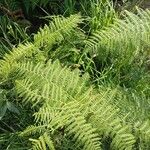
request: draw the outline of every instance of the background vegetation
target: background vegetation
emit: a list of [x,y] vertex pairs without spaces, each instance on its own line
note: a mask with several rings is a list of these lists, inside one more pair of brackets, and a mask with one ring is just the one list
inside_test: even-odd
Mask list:
[[0,0],[0,150],[7,150],[78,150],[150,150],[150,43],[150,13],[148,1],[130,0],[73,0],[28,0],[24,1],[10,0]]

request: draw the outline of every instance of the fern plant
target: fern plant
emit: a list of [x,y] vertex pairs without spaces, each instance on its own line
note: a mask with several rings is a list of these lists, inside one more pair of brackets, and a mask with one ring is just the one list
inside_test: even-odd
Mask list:
[[[85,83],[87,82],[84,76],[81,78],[77,72],[71,72],[67,69],[61,68],[59,63],[55,62],[54,64],[49,63],[44,70],[43,65],[38,64],[32,68],[32,65],[28,63],[27,64],[19,65],[17,70],[19,70],[21,78],[23,77],[23,80],[16,81],[17,94],[19,92],[20,97],[24,97],[23,103],[29,103],[33,104],[33,107],[41,106],[38,112],[34,114],[37,125],[45,125],[52,135],[58,130],[62,129],[64,133],[71,137],[73,141],[77,143],[76,147],[80,147],[84,149],[100,149],[100,138],[102,135],[109,136],[113,139],[111,148],[112,147],[116,149],[123,149],[128,146],[128,149],[132,149],[135,140],[128,126],[123,125],[121,120],[118,116],[116,110],[106,102],[104,97],[101,99],[97,98],[101,95],[91,94],[94,93],[92,88],[88,89]],[[30,128],[25,131],[25,133],[31,132]],[[85,123],[87,122],[86,118],[88,118],[89,123]],[[44,84],[39,85],[39,81]],[[53,94],[57,92],[57,96]],[[91,127],[95,125],[95,129]],[[26,76],[21,76],[24,74]],[[38,86],[35,90],[34,88]]]
[[[24,97],[23,104],[29,103],[33,104],[33,107],[41,106],[39,111],[34,113],[37,125],[45,125],[44,131],[47,130],[53,135],[56,131],[62,129],[69,136],[73,136],[72,140],[77,142],[76,146],[85,149],[100,149],[100,136],[104,135],[107,136],[111,136],[114,140],[112,146],[113,147],[118,149],[128,147],[128,150],[132,148],[135,141],[133,136],[130,132],[127,127],[122,128],[123,126],[120,119],[115,117],[117,117],[115,109],[111,106],[109,106],[103,96],[102,100],[98,99],[99,95],[91,95],[96,92],[94,92],[92,88],[89,89],[86,87],[87,77],[79,77],[79,72],[72,72],[65,68],[62,68],[59,63],[55,62],[54,64],[48,63],[45,67],[45,64],[38,64],[35,66],[30,63],[17,64],[16,69],[19,74],[17,75],[19,79],[16,82],[17,93],[19,93],[20,97]],[[92,128],[92,124],[94,125],[96,124],[97,129]],[[26,133],[31,132],[31,129],[27,129]],[[86,123],[86,118],[88,118],[89,122],[90,123]],[[102,122],[100,123],[96,121],[100,119]],[[118,144],[118,139],[120,141]],[[95,103],[92,102],[95,100]],[[110,126],[110,129],[107,127]],[[39,80],[41,84],[39,84]],[[102,118],[100,117],[102,114]],[[100,129],[100,131],[96,130]],[[57,95],[54,94],[57,93]],[[96,108],[99,107],[99,109]]]
[[[145,72],[146,68],[144,70],[144,66],[146,66],[146,60],[148,59],[149,51],[149,34],[150,30],[149,25],[150,20],[149,22],[150,11],[148,10],[142,11],[144,10],[138,9],[137,12],[138,14],[136,15],[130,12],[126,11],[125,12],[125,16],[123,20],[117,19],[114,24],[107,28],[102,31],[97,31],[92,34],[86,41],[86,44],[85,49],[89,51],[90,52],[92,57],[95,57],[98,61],[100,65],[96,67],[99,71],[104,68],[111,71],[109,73],[108,71],[108,76],[113,76],[110,78],[115,78],[117,82],[121,82],[120,84],[127,82],[131,80],[132,84],[134,85],[133,81],[132,83],[132,78],[135,76],[134,80],[137,82],[138,78],[135,73],[135,70],[137,73],[137,68],[143,68],[143,70],[139,69],[139,73],[141,72]],[[128,76],[126,75],[124,79],[124,74],[128,74]],[[142,78],[139,74],[138,76]],[[100,66],[102,68],[98,68]]]
[[138,10],[138,15],[136,15],[127,11],[126,10],[126,15],[125,20],[116,20],[115,24],[103,31],[98,31],[94,33],[93,34],[87,41],[87,47],[92,51],[97,54],[98,52],[100,56],[101,56],[99,51],[98,51],[99,49],[107,51],[104,53],[108,54],[102,59],[106,59],[106,57],[110,54],[115,57],[114,58],[113,62],[118,55],[119,57],[118,61],[124,57],[130,57],[126,60],[128,60],[130,64],[134,59],[140,53],[140,49],[144,47],[148,48],[149,44],[149,14],[150,14],[149,10],[144,11],[142,10]]
[[[20,104],[23,108],[30,112],[27,119],[22,123],[26,124],[18,128],[14,132],[16,139],[11,143],[16,143],[17,140],[19,144],[12,144],[11,148],[21,149],[22,145],[27,149],[43,150],[44,149],[67,149],[88,150],[111,149],[119,150],[148,149],[150,145],[149,132],[149,118],[145,119],[137,118],[134,120],[130,119],[134,116],[129,112],[131,107],[133,112],[132,104],[126,107],[122,100],[126,100],[118,91],[106,88],[99,90],[92,84],[88,73],[84,73],[77,69],[70,68],[62,63],[54,57],[51,58],[50,52],[55,51],[58,47],[63,49],[66,41],[79,31],[78,24],[83,21],[80,15],[73,15],[67,18],[61,17],[55,17],[48,27],[47,25],[36,34],[34,36],[34,41],[24,44],[20,44],[9,53],[4,56],[0,63],[1,88],[6,88],[9,84],[9,101],[13,97],[15,100],[16,104]],[[99,50],[104,49],[105,51],[103,60],[111,56],[113,65],[116,66],[119,64],[119,70],[124,62],[130,61],[126,64],[132,64],[136,59],[133,58],[133,54],[140,55],[139,48],[146,49],[149,39],[149,11],[139,11],[139,17],[128,12],[127,13],[128,15],[125,20],[118,20],[112,27],[93,35],[87,42],[86,49],[90,51],[83,51],[83,54],[91,53],[92,49],[102,60]],[[2,149],[4,149],[3,144],[4,142],[3,137],[7,137],[4,129],[1,136]],[[124,61],[122,53],[126,53],[125,49],[128,49],[127,54]],[[117,36],[111,39],[109,36],[113,34]],[[121,26],[125,24],[126,30]],[[142,21],[142,26],[137,23]],[[135,39],[140,44],[135,44]],[[33,120],[26,123],[25,122],[28,120]],[[116,61],[116,56],[118,56],[118,60]],[[134,34],[130,37],[131,32]],[[10,149],[8,145],[6,149]],[[128,28],[128,25],[133,28]],[[143,32],[138,32],[142,30]]]

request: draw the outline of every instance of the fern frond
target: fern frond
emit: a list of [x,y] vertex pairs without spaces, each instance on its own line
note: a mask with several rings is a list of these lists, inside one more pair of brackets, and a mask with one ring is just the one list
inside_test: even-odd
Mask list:
[[37,93],[40,91],[38,89],[32,90],[30,87],[32,86],[32,82],[31,84],[28,80],[21,80],[19,81],[20,80],[16,81],[16,89],[17,91],[20,96],[20,97],[24,97],[23,102],[25,104],[31,101],[32,102],[36,104],[34,105],[36,105],[43,102],[43,97]]
[[[22,80],[16,80],[16,86],[17,92],[21,98],[23,96],[23,103],[31,102],[32,106],[37,106],[37,104],[43,104],[39,111],[40,112],[35,113],[36,122],[40,124],[44,124],[48,127],[56,130],[60,127],[67,126],[66,131],[67,136],[71,136],[75,134],[74,141],[77,141],[78,145],[83,146],[84,144],[84,149],[100,149],[100,144],[99,140],[98,135],[95,131],[90,124],[86,123],[86,121],[79,111],[82,104],[78,105],[76,100],[85,102],[88,98],[87,95],[91,94],[90,90],[88,91],[85,86],[86,86],[87,76],[79,77],[79,71],[70,71],[70,69],[62,68],[58,62],[53,63],[49,63],[46,65],[40,63],[36,65],[29,63],[23,64],[19,63],[17,69],[21,72],[20,75],[24,74]],[[78,124],[78,128],[72,129],[77,126]],[[72,105],[71,102],[68,101],[72,101]]]
[[33,52],[37,51],[37,48],[31,43],[25,43],[27,44],[22,45],[24,44],[20,44],[17,48],[15,48],[3,57],[3,60],[0,61],[0,74],[2,78],[7,78],[9,74],[14,68],[14,66],[17,64],[15,63],[21,59],[25,58],[26,56],[30,56]]
[[[48,105],[44,105],[44,106],[40,108],[38,112],[34,113],[34,115],[33,115],[35,119],[35,121],[37,124],[41,124],[49,126],[50,122],[57,116],[59,111],[61,110],[60,107],[56,106],[58,107],[51,107]],[[53,130],[51,127],[52,131],[53,131]]]
[[24,44],[19,44],[17,48],[15,48],[8,54],[6,54],[0,62],[0,68],[1,66],[0,72],[1,76],[7,78],[13,67],[12,64],[17,61],[28,56],[33,56],[31,55],[35,53],[34,52],[40,53],[39,50],[41,47],[45,47],[53,45],[54,43],[62,40],[63,38],[64,40],[65,35],[69,35],[75,27],[76,29],[78,25],[82,20],[81,17],[78,13],[78,15],[73,15],[67,18],[61,17],[54,17],[53,21],[51,22],[49,26],[45,25],[44,29],[40,29],[40,30],[34,37],[34,43],[28,43],[28,42],[23,45]]
[[[91,116],[89,119],[89,121],[93,123],[98,130],[100,135],[104,135],[104,137],[110,137],[112,138],[111,147],[114,149],[127,149],[131,150],[133,147],[135,143],[135,138],[133,135],[129,126],[124,124],[118,114],[119,112],[113,105],[109,104],[109,98],[114,98],[113,97],[114,93],[113,94],[114,90],[111,94],[108,92],[109,91],[105,92],[100,96],[99,94],[99,97],[103,97],[100,99],[96,99],[94,105],[92,102],[90,109],[91,107]],[[110,94],[110,97],[108,95]],[[106,100],[107,98],[107,102]]]
[[100,139],[97,133],[96,134],[96,129],[93,128],[91,124],[87,123],[86,122],[85,118],[83,116],[80,112],[81,106],[76,102],[72,102],[68,103],[62,107],[61,112],[60,111],[57,115],[52,121],[50,125],[54,128],[64,128],[64,132],[69,136],[69,135],[72,136],[73,134],[73,140],[77,142],[75,143],[80,146],[82,146],[81,144],[83,144],[83,148],[85,150],[97,150],[101,149],[100,146]]
[[30,126],[29,126],[23,131],[18,135],[22,137],[23,137],[31,135],[35,135],[36,133],[41,134],[46,131],[46,125],[36,126],[32,125]]
[[11,51],[10,52],[10,53],[5,55],[3,59],[6,61],[9,61],[11,63],[14,61],[16,61],[22,58],[23,57],[30,55],[35,51],[37,47],[31,43],[25,43],[27,44],[22,45],[24,44],[18,44],[20,45],[16,48],[15,48]]
[[53,21],[48,25],[50,26],[45,25],[45,27],[38,32],[34,37],[34,41],[35,45],[37,45],[39,47],[43,47],[48,46],[50,47],[57,42],[59,42],[63,40],[65,36],[65,35],[69,35],[73,29],[78,27],[77,26],[79,25],[77,24],[82,22],[81,16],[79,14],[75,15],[71,15],[71,16],[67,18],[61,17],[63,16],[59,17],[57,16],[53,18]]
[[47,148],[50,150],[55,150],[55,148],[51,139],[49,135],[45,132],[42,136],[39,137],[39,139],[28,139],[32,142],[33,146],[32,149],[35,150],[47,150]]
[[136,137],[140,138],[140,142],[143,143],[141,142],[145,143],[144,142],[150,146],[150,142],[149,144],[150,140],[150,124],[148,119],[147,121],[141,122],[137,122],[134,124],[134,128]]
[[[19,90],[21,89],[21,90],[25,95],[26,91],[25,93],[26,90],[28,94],[28,90],[31,89],[31,90],[36,88],[36,91],[32,90],[37,94],[34,95],[40,95],[36,97],[42,98],[42,97],[48,101],[48,98],[56,102],[60,102],[61,96],[63,97],[63,101],[67,101],[68,99],[72,99],[79,98],[83,100],[83,98],[84,93],[86,97],[87,90],[84,88],[87,83],[88,76],[79,77],[79,73],[80,74],[78,70],[72,71],[71,70],[61,66],[58,61],[56,61],[52,64],[50,61],[48,64],[37,63],[39,64],[35,65],[34,64],[29,62],[25,63],[18,63],[17,67],[16,68],[21,77],[25,78],[27,78],[23,80],[15,83],[17,83],[18,94],[19,93],[22,95]],[[57,93],[58,97],[53,94]],[[32,95],[30,101],[33,97],[33,95]],[[23,86],[24,90],[21,88]],[[28,97],[27,99],[30,97],[26,96]],[[19,82],[20,82],[20,86],[19,83]]]
[[130,12],[126,11],[126,15],[124,20],[116,20],[116,22],[111,26],[102,31],[97,31],[90,36],[88,40],[86,42],[86,47],[90,52],[100,56],[101,59],[105,59],[109,55],[113,56],[113,60],[115,64],[116,59],[116,57],[118,61],[127,60],[123,63],[131,63],[136,57],[144,46],[149,47],[150,37],[149,38],[150,28],[150,10],[138,10],[138,14],[136,15]]

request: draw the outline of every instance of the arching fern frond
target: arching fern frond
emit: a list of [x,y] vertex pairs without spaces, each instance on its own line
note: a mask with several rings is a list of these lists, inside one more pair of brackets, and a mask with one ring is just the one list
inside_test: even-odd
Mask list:
[[[100,135],[103,135],[105,138],[110,137],[112,138],[111,147],[113,149],[127,149],[131,150],[133,147],[135,143],[135,138],[129,126],[123,123],[123,119],[122,121],[121,119],[118,114],[119,114],[119,110],[117,110],[114,106],[109,103],[109,98],[113,98],[114,94],[114,92],[113,90],[110,94],[108,90],[107,92],[103,92],[103,94],[99,95],[99,97],[103,97],[99,100],[98,99],[98,95],[97,97],[94,104],[92,103],[90,108],[91,113],[90,113],[91,115],[89,119],[89,121],[93,123],[94,125],[98,130]],[[107,98],[107,102],[106,100]]]
[[39,134],[44,134],[42,133],[46,132],[46,125],[40,125],[42,126],[38,125],[40,126],[30,125],[32,126],[28,126],[24,131],[20,132],[19,136],[23,137],[31,135],[34,135],[38,133]]
[[69,136],[71,136],[76,143],[77,147],[79,146],[83,146],[83,150],[100,150],[100,140],[99,136],[96,132],[96,129],[92,127],[92,125],[88,123],[86,123],[86,121],[84,117],[80,112],[80,110],[82,106],[76,102],[69,102],[61,108],[61,110],[57,115],[52,121],[50,124],[52,127],[53,128],[64,128],[64,132]]
[[[48,99],[49,97],[52,101],[59,102],[61,98],[62,95],[63,97],[63,101],[68,101],[68,99],[72,99],[79,98],[83,100],[83,94],[86,93],[85,86],[87,84],[88,80],[88,76],[84,75],[83,77],[79,77],[81,73],[77,70],[71,71],[65,67],[62,68],[59,62],[55,61],[52,65],[51,61],[46,64],[39,63],[35,66],[34,64],[29,62],[25,63],[18,63],[18,64],[16,68],[21,77],[26,79],[21,81],[17,81],[19,88],[16,89],[20,90],[21,88],[23,92],[23,89],[19,86],[25,87],[25,90],[28,92],[27,88],[32,90],[36,88],[36,91],[35,91],[40,99],[43,94],[43,98],[47,96]],[[54,95],[56,92],[59,96],[58,98]],[[32,95],[31,98],[32,100]]]
[[118,63],[120,61],[124,61],[124,63],[131,63],[139,54],[143,47],[149,47],[150,39],[149,32],[150,34],[150,10],[139,10],[138,8],[138,14],[136,15],[130,12],[126,11],[125,12],[126,14],[124,20],[116,20],[116,22],[111,26],[102,31],[97,31],[91,35],[87,41],[86,42],[86,47],[91,53],[98,54],[101,59],[104,60],[109,56],[112,56],[112,60],[115,64],[117,58]]
[[63,40],[65,36],[65,35],[69,35],[74,28],[77,28],[78,24],[82,22],[81,16],[78,14],[75,15],[71,15],[70,17],[66,18],[65,18],[61,16],[57,16],[53,18],[53,21],[48,25],[50,26],[46,25],[45,26],[42,30],[41,28],[40,30],[34,37],[34,41],[36,46],[37,45],[39,47],[46,47],[46,46],[50,47],[57,42],[59,42]]
[[17,48],[15,48],[3,57],[3,60],[0,60],[0,76],[3,78],[7,78],[9,74],[14,68],[14,66],[17,64],[15,63],[21,59],[23,59],[27,56],[33,55],[31,54],[35,52],[39,49],[36,46],[31,43],[25,43],[27,44],[22,45],[24,44],[20,44]]

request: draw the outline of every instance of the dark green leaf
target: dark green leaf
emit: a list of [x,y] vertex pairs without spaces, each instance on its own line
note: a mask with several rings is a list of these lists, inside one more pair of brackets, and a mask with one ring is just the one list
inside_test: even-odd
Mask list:
[[8,110],[14,113],[19,114],[20,114],[20,113],[17,107],[12,103],[7,101],[6,105],[7,105]]
[[3,118],[6,112],[7,108],[6,102],[2,102],[4,103],[1,103],[0,108],[0,120]]

